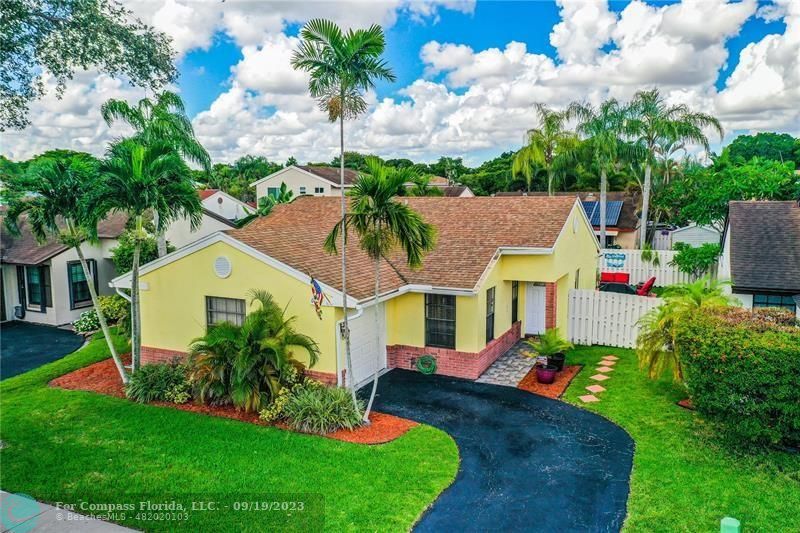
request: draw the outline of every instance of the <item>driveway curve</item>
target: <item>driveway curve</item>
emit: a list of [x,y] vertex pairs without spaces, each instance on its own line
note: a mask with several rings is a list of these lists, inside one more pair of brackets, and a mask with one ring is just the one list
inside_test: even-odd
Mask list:
[[415,526],[415,531],[582,531],[619,531],[625,518],[634,442],[620,427],[597,415],[562,402],[534,395],[515,388],[492,385],[436,375],[432,376],[396,369],[381,377],[375,406],[376,410],[416,420],[439,428],[450,434],[458,445],[461,461],[455,482],[443,492]]

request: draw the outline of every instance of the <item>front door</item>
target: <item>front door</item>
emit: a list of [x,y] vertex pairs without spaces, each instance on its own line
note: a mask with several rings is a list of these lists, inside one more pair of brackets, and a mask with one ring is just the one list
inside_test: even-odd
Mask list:
[[526,289],[525,312],[525,329],[524,333],[527,335],[538,335],[545,332],[545,287],[541,285],[536,285],[532,283],[526,283]]

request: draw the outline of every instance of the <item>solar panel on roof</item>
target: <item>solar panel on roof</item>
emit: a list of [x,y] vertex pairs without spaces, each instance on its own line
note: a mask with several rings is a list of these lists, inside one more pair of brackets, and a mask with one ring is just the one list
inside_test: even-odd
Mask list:
[[[616,226],[618,223],[623,203],[623,201],[606,201],[606,226]],[[593,226],[600,226],[600,206],[598,201],[583,201],[582,204],[588,218]]]

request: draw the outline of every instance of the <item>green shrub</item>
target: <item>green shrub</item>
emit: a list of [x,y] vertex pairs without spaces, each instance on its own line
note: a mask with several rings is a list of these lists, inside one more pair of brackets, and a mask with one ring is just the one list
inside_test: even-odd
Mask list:
[[78,319],[73,322],[73,327],[76,332],[81,333],[86,333],[95,331],[100,328],[99,320],[95,310],[93,309],[81,313]]
[[259,418],[264,421],[269,422],[273,422],[285,418],[285,408],[290,399],[292,389],[284,386],[273,398],[269,406],[259,411]]
[[[339,387],[328,387],[308,379],[304,384],[295,387],[283,409],[283,414],[293,428],[299,431],[310,433],[325,434],[344,428],[352,429],[361,424],[361,417],[354,407],[350,393],[347,389]],[[360,405],[359,410],[364,408]]]
[[758,444],[800,445],[800,328],[790,313],[768,310],[751,312],[737,307],[692,314],[677,326],[676,341],[682,354],[686,382],[692,401],[700,415],[717,424],[719,428],[737,440]]
[[189,384],[187,378],[186,367],[176,361],[166,364],[151,364],[145,365],[131,375],[130,381],[126,387],[126,396],[130,399],[142,403],[157,401],[167,401],[175,403],[184,403],[189,400]]
[[127,316],[129,312],[129,302],[116,293],[115,295],[105,296],[98,296],[98,304],[106,320],[109,324],[114,323]]

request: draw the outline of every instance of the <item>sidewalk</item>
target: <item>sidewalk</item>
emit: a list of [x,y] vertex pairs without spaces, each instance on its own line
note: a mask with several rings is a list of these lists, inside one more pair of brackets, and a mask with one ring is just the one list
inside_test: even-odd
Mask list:
[[24,495],[14,494],[0,490],[0,526],[2,533],[51,532],[68,533],[75,532],[120,533],[136,531],[118,525],[86,517],[36,501]]

